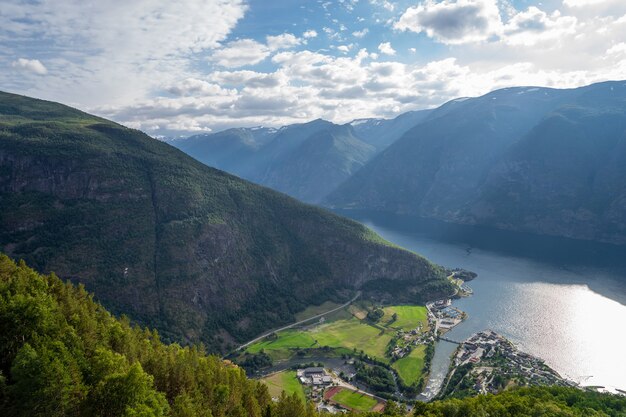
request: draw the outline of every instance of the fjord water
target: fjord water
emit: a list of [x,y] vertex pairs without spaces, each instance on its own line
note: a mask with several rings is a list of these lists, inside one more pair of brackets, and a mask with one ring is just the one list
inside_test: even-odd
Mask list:
[[[389,241],[421,254],[432,261],[448,267],[459,267],[474,271],[480,276],[469,284],[474,290],[473,296],[455,301],[455,305],[468,313],[470,318],[447,334],[452,340],[463,340],[475,332],[489,328],[509,338],[522,350],[544,359],[546,363],[565,377],[587,386],[602,386],[610,390],[626,388],[626,247],[608,245],[488,230],[376,213],[346,211],[341,213],[364,223]],[[436,390],[446,372],[455,345],[441,341],[436,349],[431,378],[427,391]]]

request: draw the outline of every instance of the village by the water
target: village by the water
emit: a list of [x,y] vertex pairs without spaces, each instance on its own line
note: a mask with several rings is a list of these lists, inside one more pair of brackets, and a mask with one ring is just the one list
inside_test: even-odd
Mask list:
[[427,398],[420,394],[427,384],[436,343],[441,339],[458,345],[450,361],[449,370],[438,392],[427,399],[492,393],[496,393],[513,386],[540,385],[544,384],[570,386],[577,385],[563,378],[538,358],[520,351],[506,338],[490,330],[484,330],[463,341],[456,341],[447,337],[447,333],[467,318],[467,314],[454,306],[454,298],[470,296],[473,291],[467,283],[477,275],[464,270],[451,270],[448,277],[458,289],[453,297],[429,302],[422,306],[382,306],[365,303],[354,303],[332,316],[319,318],[316,322],[271,334],[249,346],[236,359],[249,373],[265,382],[275,398],[285,395],[294,395],[313,402],[318,409],[333,413],[349,411],[382,411],[389,400],[409,407],[417,400]]

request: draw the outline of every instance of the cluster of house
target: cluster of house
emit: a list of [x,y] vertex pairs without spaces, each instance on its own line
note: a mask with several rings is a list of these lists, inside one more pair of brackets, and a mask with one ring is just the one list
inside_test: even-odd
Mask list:
[[[434,337],[433,332],[425,331],[422,323],[418,323],[417,327],[409,331],[398,330],[397,335],[404,343],[396,345],[391,352],[392,358],[399,359],[409,354],[413,348],[413,346],[416,346],[434,341]],[[431,324],[431,329],[434,328]]]
[[[466,364],[477,364],[471,372],[474,382],[474,390],[480,393],[494,393],[500,391],[502,380],[507,381],[513,379],[524,385],[571,385],[572,383],[561,377],[540,359],[520,351],[507,339],[490,330],[485,330],[474,335],[460,345],[454,360],[454,365],[458,366]],[[499,360],[489,360],[495,357]]]
[[451,299],[443,299],[445,300],[440,300],[427,304],[427,307],[437,322],[437,328],[446,331],[462,322],[464,317],[464,313],[455,307],[451,307]]
[[478,333],[472,336],[461,345],[454,362],[458,365],[462,365],[468,363],[476,363],[485,358],[491,358],[496,352],[495,347],[500,344],[510,344],[510,342],[496,333],[490,330],[486,330]]
[[304,385],[315,387],[321,387],[330,385],[333,381],[331,376],[327,374],[323,367],[308,367],[308,368],[297,370],[297,376],[300,382]]

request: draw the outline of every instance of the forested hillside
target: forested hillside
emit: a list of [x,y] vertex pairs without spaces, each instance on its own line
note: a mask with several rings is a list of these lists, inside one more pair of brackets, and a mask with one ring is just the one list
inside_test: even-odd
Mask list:
[[[183,347],[176,344],[165,345],[160,341],[157,332],[131,325],[128,319],[117,319],[100,306],[83,287],[63,282],[53,274],[42,276],[22,263],[17,264],[4,255],[0,256],[0,415],[38,417],[85,416],[276,417],[316,417],[317,413],[294,396],[272,401],[265,386],[259,382],[247,379],[243,370],[214,356],[207,356],[199,346]],[[559,388],[517,390],[499,395],[417,404],[413,415],[436,417],[508,417],[553,416],[574,417],[626,416],[626,398]],[[390,403],[384,415],[399,417],[406,414],[402,407]]]
[[132,320],[157,328],[167,340],[186,342],[202,341],[213,351],[224,349],[281,324],[293,321],[295,313],[328,300],[347,301],[358,289],[380,296],[391,293],[408,301],[419,301],[451,291],[441,268],[414,254],[388,244],[364,226],[206,166],[174,148],[144,134],[62,105],[0,92],[0,249],[12,257],[21,258],[41,272],[55,271],[59,276],[83,283],[111,312],[127,314]]

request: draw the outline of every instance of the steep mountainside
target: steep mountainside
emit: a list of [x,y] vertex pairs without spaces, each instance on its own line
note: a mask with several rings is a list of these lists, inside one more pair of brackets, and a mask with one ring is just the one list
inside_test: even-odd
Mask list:
[[559,90],[543,88],[511,88],[497,91],[478,98],[453,101],[431,112],[426,120],[411,130],[365,166],[327,199],[328,205],[346,208],[370,209],[411,214],[454,222],[489,225],[494,227],[617,243],[626,243],[625,217],[626,203],[624,160],[626,156],[625,148],[626,86],[625,82],[610,82],[569,90]]
[[23,258],[41,271],[52,271],[85,284],[110,309],[157,328],[168,340],[203,341],[213,350],[246,339],[276,325],[292,321],[295,313],[307,306],[331,299],[345,299],[356,290],[373,286],[417,299],[450,290],[440,269],[415,254],[391,246],[363,226],[208,167],[172,147],[138,132],[55,103],[0,93],[0,249],[14,258]]
[[318,203],[357,171],[376,154],[426,117],[430,111],[407,112],[394,119],[362,119],[346,125],[338,125],[322,120],[315,120],[308,123],[286,126],[280,129],[256,128],[231,129],[213,134],[198,135],[170,143],[202,162],[249,180],[275,189],[307,202]]
[[620,243],[626,243],[626,88],[622,94],[597,106],[584,94],[572,104],[560,108],[548,116],[509,150],[489,173],[476,199],[469,204],[467,221],[496,225],[501,228],[513,229],[571,237]]

